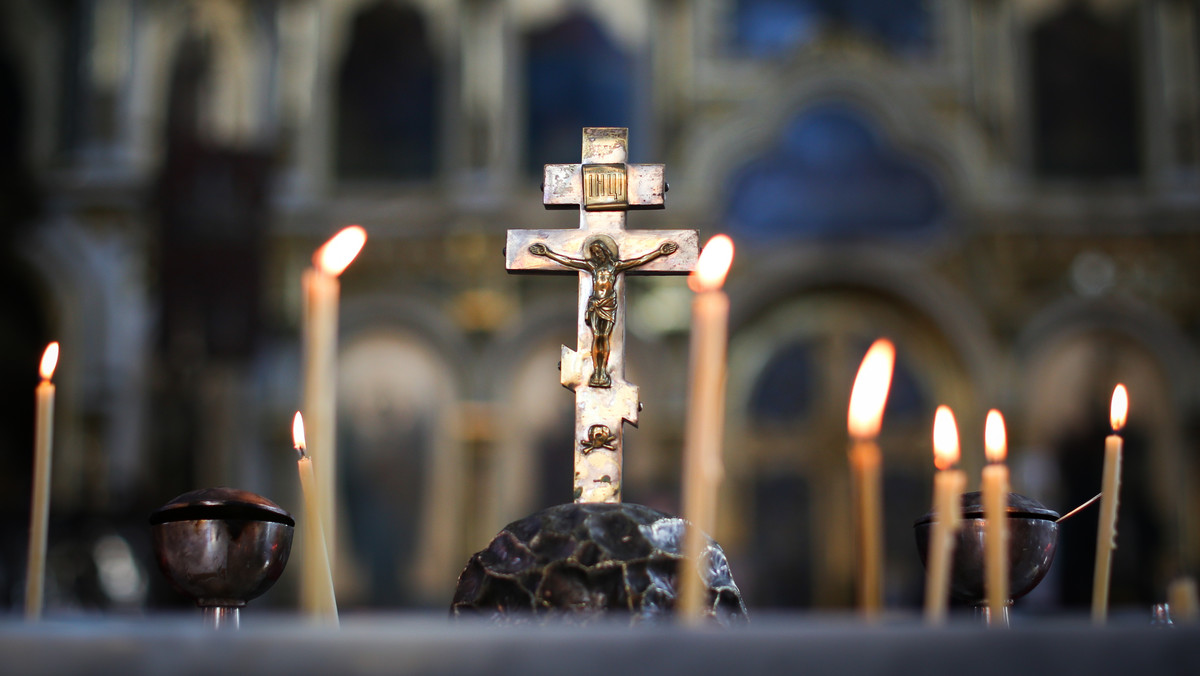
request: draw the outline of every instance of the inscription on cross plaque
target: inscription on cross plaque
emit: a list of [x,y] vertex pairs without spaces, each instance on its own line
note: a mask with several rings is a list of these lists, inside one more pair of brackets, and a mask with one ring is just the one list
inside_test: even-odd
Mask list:
[[694,268],[700,250],[696,230],[625,230],[627,210],[664,208],[664,164],[627,164],[627,128],[584,128],[581,164],[545,164],[542,197],[547,208],[579,206],[579,228],[571,230],[508,230],[506,248],[506,267],[509,272],[577,272],[579,280],[579,306],[576,349],[562,346],[560,382],[576,393],[574,454],[575,458],[574,494],[576,502],[621,502],[623,422],[637,426],[640,406],[638,387],[624,380],[625,326],[624,274],[686,274]]

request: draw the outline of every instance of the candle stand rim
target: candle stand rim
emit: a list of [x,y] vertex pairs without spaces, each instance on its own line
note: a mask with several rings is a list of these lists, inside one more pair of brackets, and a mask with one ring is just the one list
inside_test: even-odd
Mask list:
[[273,522],[294,527],[295,521],[291,514],[275,503],[259,495],[244,490],[223,487],[194,490],[181,494],[150,514],[149,523],[153,525],[177,521],[208,520],[229,520],[236,519]]
[[[1009,492],[1007,503],[1007,514],[1009,518],[1022,518],[1057,521],[1060,516],[1057,512],[1046,507],[1036,500],[1022,495]],[[961,494],[962,518],[967,519],[983,519],[984,515],[980,491],[972,491]],[[931,510],[913,522],[914,527],[935,521],[937,516],[936,510]]]

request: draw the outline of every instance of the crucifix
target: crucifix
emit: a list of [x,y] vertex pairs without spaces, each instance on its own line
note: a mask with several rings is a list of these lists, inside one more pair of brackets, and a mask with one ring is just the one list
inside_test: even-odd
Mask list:
[[508,230],[505,254],[508,272],[578,272],[579,300],[576,350],[563,345],[560,364],[560,383],[576,393],[574,456],[574,497],[576,502],[621,502],[621,483],[623,422],[637,426],[640,407],[638,387],[624,380],[625,324],[624,274],[686,274],[694,268],[700,250],[696,230],[625,230],[627,210],[663,208],[666,186],[662,164],[627,164],[627,128],[584,128],[581,164],[545,164],[542,191],[547,209],[579,207],[580,219],[578,230]]

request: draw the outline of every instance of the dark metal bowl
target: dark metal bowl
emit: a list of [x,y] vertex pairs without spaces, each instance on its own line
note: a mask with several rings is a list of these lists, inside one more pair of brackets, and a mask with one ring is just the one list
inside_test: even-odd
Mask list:
[[272,502],[254,494],[234,489],[214,488],[185,493],[153,513],[150,519],[154,546],[159,566],[170,583],[180,592],[194,599],[199,606],[239,607],[268,590],[282,574],[289,557],[295,521],[287,512]]
[[[1010,599],[1020,598],[1035,588],[1046,575],[1052,563],[1056,549],[1058,527],[1056,521],[1059,515],[1033,499],[1010,492],[1008,509],[1009,529],[1009,580]],[[963,494],[963,523],[958,535],[952,563],[951,580],[951,594],[955,599],[972,604],[982,604],[985,600],[985,581],[984,527],[986,523],[980,502],[980,495],[978,491]],[[929,538],[935,514],[931,512],[916,521],[914,528],[918,550],[922,563],[926,564]]]

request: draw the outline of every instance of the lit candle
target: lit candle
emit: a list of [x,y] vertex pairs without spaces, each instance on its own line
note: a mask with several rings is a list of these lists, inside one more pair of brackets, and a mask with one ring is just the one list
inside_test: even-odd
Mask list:
[[338,277],[359,253],[366,239],[365,229],[355,225],[343,229],[316,251],[313,257],[314,267],[304,271],[303,280],[305,305],[304,334],[303,410],[308,420],[310,453],[322,467],[316,476],[318,483],[315,495],[326,530],[327,545],[331,554],[337,551],[336,525],[337,485],[336,429],[338,308],[340,288]]
[[1094,623],[1103,624],[1107,618],[1112,556],[1115,543],[1121,472],[1123,441],[1119,433],[1125,424],[1128,410],[1128,395],[1124,385],[1118,384],[1113,392],[1110,410],[1113,433],[1106,438],[1101,500],[1094,570],[1092,605],[1092,618]]
[[336,600],[322,520],[322,516],[317,497],[318,488],[315,483],[312,458],[306,453],[304,423],[300,412],[296,412],[293,423],[294,446],[298,454],[298,470],[305,507],[303,537],[303,559],[301,589],[302,605],[315,620],[338,624]]
[[51,342],[45,350],[40,365],[41,381],[34,392],[36,402],[34,463],[26,586],[25,611],[26,619],[32,621],[40,619],[43,606],[44,592],[45,563],[47,544],[52,452],[52,441],[55,395],[55,387],[51,380],[59,355],[59,342]]
[[696,293],[693,303],[689,399],[683,463],[684,479],[683,493],[684,515],[691,523],[685,534],[685,553],[692,566],[685,569],[681,582],[680,611],[685,620],[695,623],[704,618],[707,589],[701,574],[704,533],[714,533],[716,527],[718,492],[723,473],[721,453],[724,416],[724,394],[729,298],[721,289],[734,253],[732,241],[726,235],[717,235],[707,243],[689,280],[689,286]]
[[858,558],[858,601],[860,609],[869,619],[877,616],[882,607],[883,592],[882,585],[883,567],[881,456],[876,440],[879,433],[894,366],[895,352],[893,344],[884,338],[874,342],[864,357],[854,383],[849,404],[848,427],[850,438],[849,461],[852,473],[856,524],[856,539]]
[[1004,421],[999,411],[993,409],[988,412],[985,425],[985,451],[988,463],[983,469],[981,490],[984,510],[985,588],[990,626],[1007,626],[1007,608],[1009,601],[1009,559],[1007,506],[1010,488],[1009,471],[1005,463],[1007,445]]
[[966,476],[964,472],[953,468],[960,458],[959,438],[952,410],[946,406],[939,406],[935,414],[933,433],[933,449],[935,467],[933,504],[934,518],[928,546],[925,603],[925,617],[931,624],[940,624],[944,622],[947,612],[950,584],[950,569],[956,541],[955,536],[961,525],[961,494],[965,490]]

